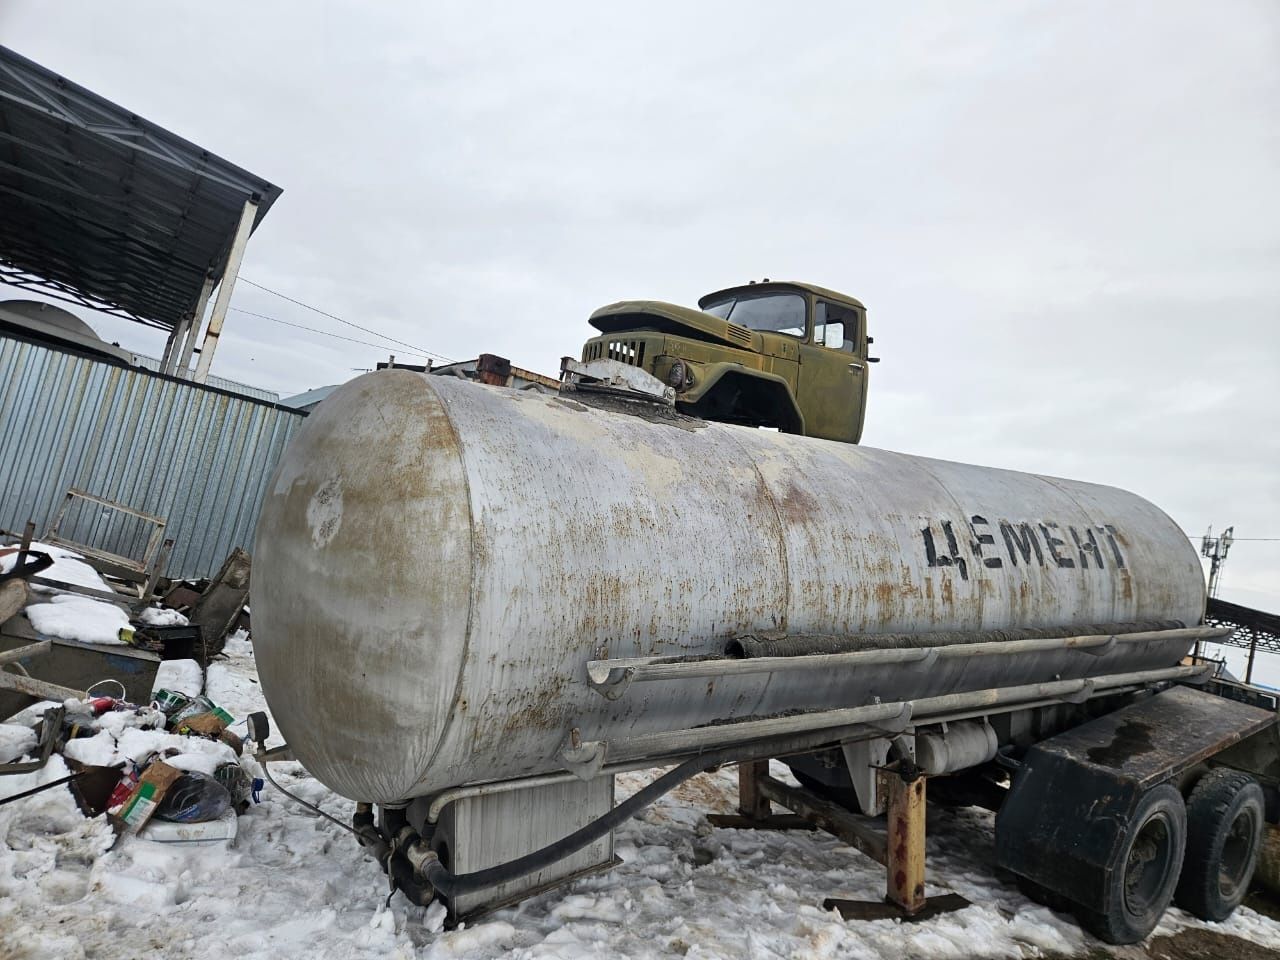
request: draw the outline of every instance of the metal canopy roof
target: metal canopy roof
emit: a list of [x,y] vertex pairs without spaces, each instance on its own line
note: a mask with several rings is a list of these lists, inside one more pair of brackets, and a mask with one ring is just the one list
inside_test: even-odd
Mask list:
[[278,187],[141,118],[0,45],[0,280],[25,288],[46,290],[66,300],[169,330],[193,313],[207,276],[220,279],[246,200],[257,203],[256,226],[282,191]]

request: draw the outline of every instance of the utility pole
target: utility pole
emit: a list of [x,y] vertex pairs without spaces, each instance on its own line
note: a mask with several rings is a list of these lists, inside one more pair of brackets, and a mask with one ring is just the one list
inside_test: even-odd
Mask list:
[[[1233,540],[1233,526],[1228,528],[1218,537],[1213,536],[1211,524],[1202,539],[1201,550],[1202,556],[1210,560],[1210,569],[1208,581],[1207,594],[1210,599],[1216,597],[1221,569]],[[1201,641],[1197,640],[1194,645],[1193,656],[1198,658],[1201,651]],[[1252,658],[1251,656],[1248,673],[1252,673]]]
[[1228,527],[1219,537],[1213,537],[1211,525],[1202,539],[1201,555],[1210,560],[1210,572],[1208,582],[1208,594],[1210,598],[1216,597],[1221,569],[1233,540],[1233,533],[1234,527]]

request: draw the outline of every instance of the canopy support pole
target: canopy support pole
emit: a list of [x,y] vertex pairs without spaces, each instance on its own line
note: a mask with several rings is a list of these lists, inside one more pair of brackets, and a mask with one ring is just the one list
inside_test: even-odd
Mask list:
[[205,335],[194,377],[195,382],[204,383],[207,378],[244,254],[245,249],[256,218],[257,204],[251,199],[246,201],[228,256],[226,266],[219,284],[218,293]]
[[175,346],[175,352],[172,373],[185,378],[190,375],[190,363],[195,343],[202,325],[205,310],[214,285],[214,279],[210,276],[204,280],[201,293],[191,316],[182,329],[182,343]]

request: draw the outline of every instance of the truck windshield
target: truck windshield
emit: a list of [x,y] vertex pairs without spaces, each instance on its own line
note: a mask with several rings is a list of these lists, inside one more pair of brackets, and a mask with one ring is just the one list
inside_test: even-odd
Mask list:
[[800,338],[805,337],[805,306],[803,297],[796,294],[766,294],[757,296],[741,296],[733,295],[712,301],[702,308],[705,312],[754,330],[780,333]]

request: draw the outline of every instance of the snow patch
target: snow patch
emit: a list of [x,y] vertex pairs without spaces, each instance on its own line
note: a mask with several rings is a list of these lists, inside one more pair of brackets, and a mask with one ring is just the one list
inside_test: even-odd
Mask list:
[[178,611],[164,607],[148,607],[142,611],[139,617],[140,621],[149,626],[185,626],[189,624],[188,618]]
[[119,631],[130,626],[129,618],[123,609],[111,603],[72,594],[59,594],[52,597],[49,602],[29,605],[25,612],[34,629],[45,636],[88,643],[111,645],[121,645]]
[[29,727],[8,723],[0,723],[0,763],[6,763],[22,757],[38,742],[34,730]]
[[[55,545],[38,542],[32,542],[31,550],[49,554],[55,563],[38,575],[48,579],[61,581],[83,587],[107,591],[112,589],[95,570],[78,554]],[[17,553],[0,556],[0,573],[5,573],[12,569],[17,561]],[[53,588],[32,584],[32,591],[46,593],[51,592]]]
[[193,697],[202,693],[205,681],[204,673],[198,661],[190,659],[162,661],[158,667],[152,693],[161,690],[177,692]]

